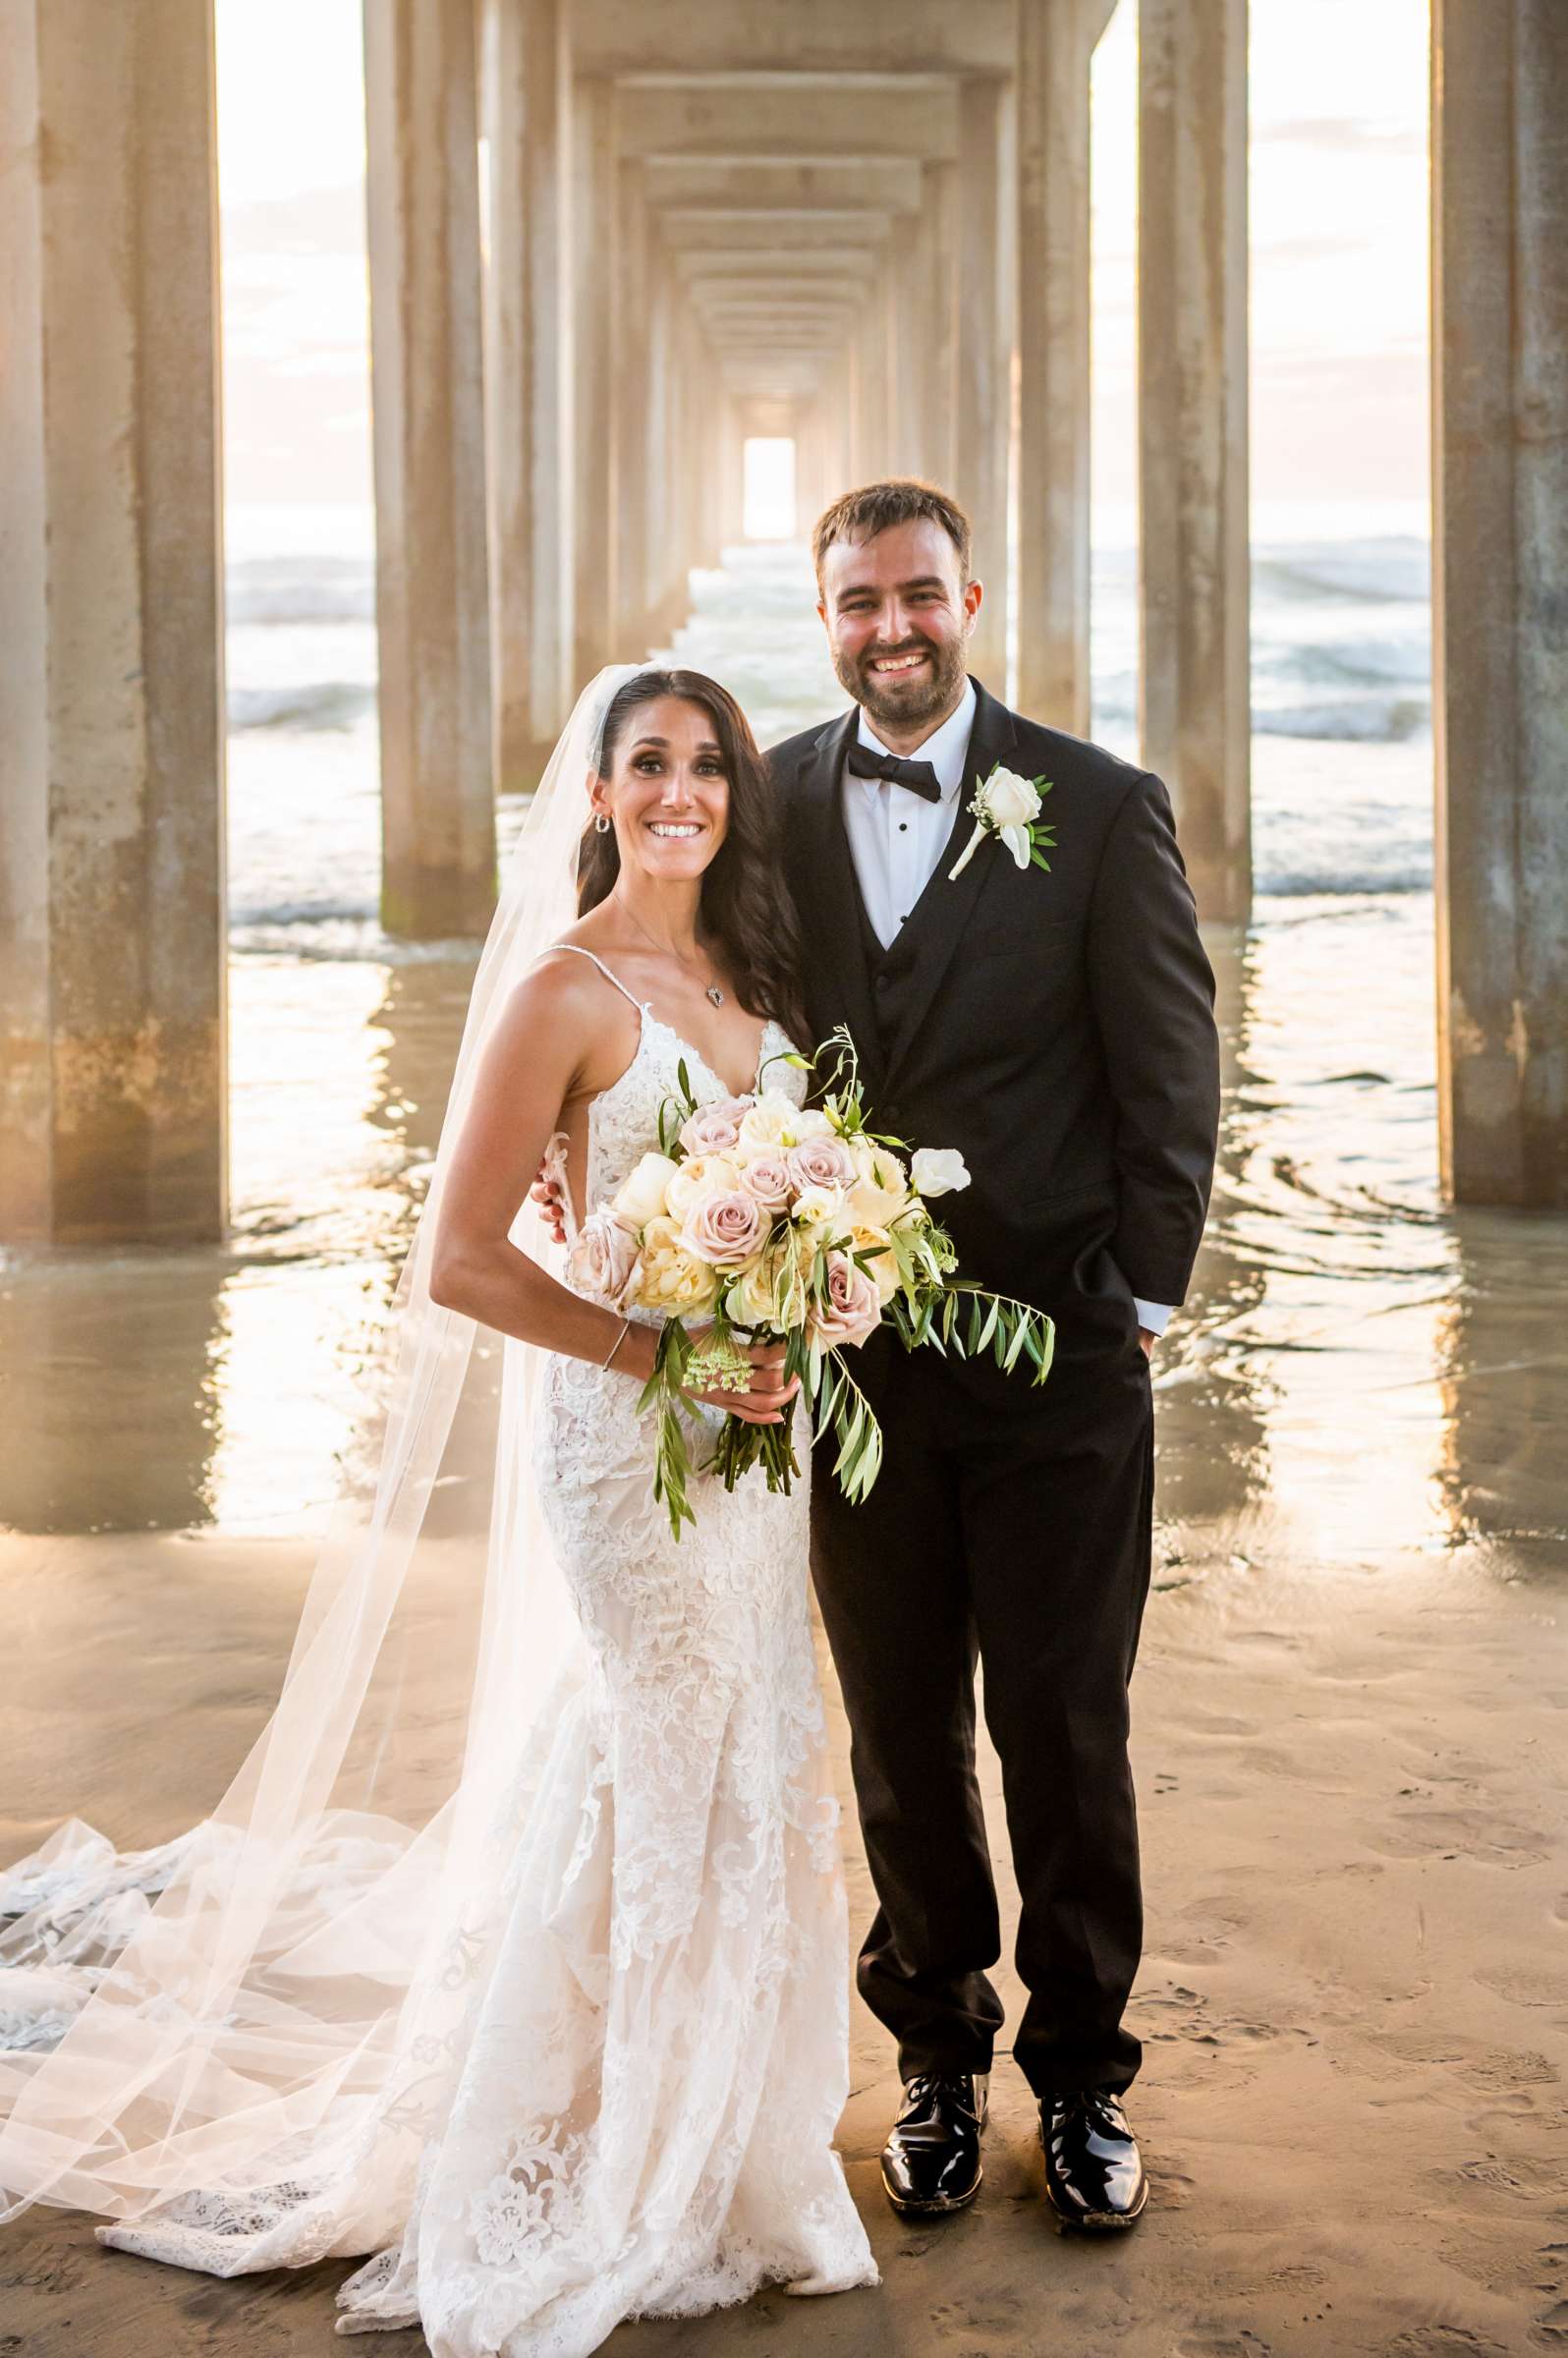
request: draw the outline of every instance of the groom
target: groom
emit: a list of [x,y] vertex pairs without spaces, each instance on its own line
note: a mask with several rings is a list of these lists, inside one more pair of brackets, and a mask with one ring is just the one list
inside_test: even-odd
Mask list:
[[[820,614],[852,711],[775,747],[769,758],[784,801],[788,875],[801,916],[812,1037],[850,1026],[874,1127],[920,1146],[961,1149],[974,1184],[941,1205],[967,1278],[1045,1308],[1056,1322],[1056,1359],[1046,1386],[873,1335],[857,1370],[884,1429],[884,1467],[868,1500],[852,1507],[831,1480],[813,1485],[813,1576],[847,1708],[861,1823],[879,1905],[858,1962],[863,1997],[897,2039],[905,2101],[883,2154],[883,2184],[896,2211],[924,2216],[963,2208],[979,2190],[987,2071],[1004,2012],[989,1978],[1001,1937],[975,1767],[977,1656],[1022,1904],[1016,1965],[1029,1994],[1013,2050],[1039,2102],[1047,2198],[1059,2222],[1089,2231],[1131,2226],[1148,2199],[1142,2161],[1119,2101],[1142,2058],[1122,2016],[1141,1954],[1142,1915],[1134,1794],[1127,1754],[1128,1687],[1149,1577],[1152,1443],[1148,1352],[1187,1286],[1207,1207],[1219,1106],[1212,984],[1162,785],[1151,775],[1009,710],[966,673],[966,647],[981,603],[966,515],[926,483],[892,479],[849,492],[823,513],[812,535]],[[976,786],[997,765],[1048,786],[1039,815],[1055,829],[1048,873],[988,837],[954,881]]]

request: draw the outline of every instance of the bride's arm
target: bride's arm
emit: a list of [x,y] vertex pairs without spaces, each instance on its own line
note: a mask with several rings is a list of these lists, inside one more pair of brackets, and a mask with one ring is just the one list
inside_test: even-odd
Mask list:
[[[615,1371],[646,1380],[653,1369],[657,1330],[634,1321],[622,1337],[623,1317],[575,1293],[510,1241],[509,1233],[569,1097],[588,1084],[589,1059],[604,1036],[603,994],[588,978],[563,971],[576,960],[535,970],[512,994],[481,1056],[467,1115],[455,1145],[437,1215],[430,1275],[431,1297],[438,1305],[552,1352],[603,1364],[612,1352]],[[781,1387],[782,1351],[756,1349],[752,1386],[747,1395],[713,1394],[714,1401],[753,1422],[777,1422],[783,1403],[797,1386]]]
[[[437,1215],[430,1278],[432,1300],[490,1327],[554,1352],[603,1363],[623,1325],[622,1317],[574,1293],[508,1238],[567,1100],[582,1086],[595,1037],[603,1040],[603,1010],[564,962],[534,971],[512,993],[481,1055],[467,1115],[456,1142]],[[654,1335],[635,1325],[613,1354],[616,1370],[645,1378],[652,1371]]]

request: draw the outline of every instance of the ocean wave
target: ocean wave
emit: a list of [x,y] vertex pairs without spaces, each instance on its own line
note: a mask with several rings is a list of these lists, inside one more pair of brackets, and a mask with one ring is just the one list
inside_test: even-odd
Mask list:
[[226,618],[229,624],[258,626],[374,620],[374,577],[372,564],[365,560],[312,556],[238,560],[228,566],[226,584]]
[[1286,869],[1276,872],[1260,866],[1255,877],[1255,889],[1260,897],[1288,899],[1311,897],[1335,898],[1366,896],[1403,896],[1430,891],[1432,882],[1430,866],[1416,865],[1384,870],[1375,868],[1313,869]]
[[1431,658],[1428,637],[1407,639],[1363,638],[1351,643],[1300,641],[1283,644],[1260,639],[1254,645],[1254,667],[1259,676],[1313,685],[1384,687],[1405,686],[1429,690]]
[[347,730],[376,705],[375,686],[348,681],[324,681],[274,687],[230,689],[228,701],[229,727],[234,732],[266,729],[303,731]]
[[[1254,706],[1252,717],[1253,734],[1348,743],[1406,743],[1418,737],[1430,726],[1430,698],[1366,695],[1327,702],[1281,702]],[[1135,698],[1123,689],[1097,683],[1093,702],[1092,732],[1098,739],[1122,742],[1138,727]]]
[[1374,604],[1425,603],[1429,595],[1430,560],[1428,543],[1421,539],[1392,537],[1359,543],[1299,544],[1277,552],[1255,546],[1252,558],[1252,588],[1255,601],[1271,597],[1287,603],[1345,601]]
[[1406,743],[1423,733],[1430,724],[1430,705],[1428,698],[1366,698],[1330,703],[1288,705],[1253,709],[1254,734],[1351,743]]

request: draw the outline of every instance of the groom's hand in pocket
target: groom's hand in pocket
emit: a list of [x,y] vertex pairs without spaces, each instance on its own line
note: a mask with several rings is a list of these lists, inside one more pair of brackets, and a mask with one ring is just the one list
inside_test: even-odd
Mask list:
[[1140,1326],[1138,1333],[1138,1340],[1146,1358],[1151,1362],[1154,1345],[1158,1338],[1152,1330]]

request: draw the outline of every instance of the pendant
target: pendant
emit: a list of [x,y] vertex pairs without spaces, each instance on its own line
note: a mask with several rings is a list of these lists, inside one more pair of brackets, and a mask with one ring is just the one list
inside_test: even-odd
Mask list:
[[716,1009],[723,1004],[724,993],[718,984],[711,984],[706,987],[705,995]]

